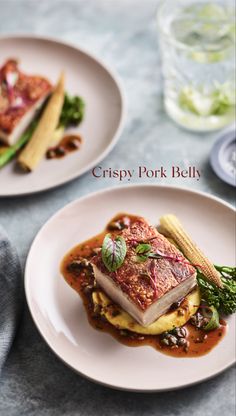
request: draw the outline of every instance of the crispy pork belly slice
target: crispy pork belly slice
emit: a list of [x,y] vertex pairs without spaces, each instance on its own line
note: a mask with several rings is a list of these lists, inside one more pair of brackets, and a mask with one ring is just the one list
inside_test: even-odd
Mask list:
[[[96,279],[98,283],[108,295],[143,326],[147,326],[153,322],[159,317],[168,311],[171,305],[187,295],[196,285],[196,271],[188,262],[176,247],[171,243],[153,227],[148,224],[146,220],[140,217],[136,217],[126,228],[118,233],[126,240],[127,252],[125,260],[121,267],[115,272],[109,272],[103,263],[101,253],[96,254],[91,261]],[[138,262],[135,250],[136,246],[142,242],[148,242],[152,247],[152,252],[160,253],[164,256],[156,260],[149,258],[143,263]]]
[[[15,126],[12,131],[7,133],[6,131],[0,129],[0,140],[8,145],[14,145],[35,117],[38,110],[41,108],[47,97],[48,96],[45,96],[37,102],[21,117],[17,123],[15,123]],[[0,125],[1,123],[1,114],[0,116]]]
[[14,145],[21,135],[33,119],[38,109],[42,106],[52,89],[51,84],[44,78],[40,76],[29,76],[20,71],[15,60],[8,60],[0,70],[0,140],[9,145]]

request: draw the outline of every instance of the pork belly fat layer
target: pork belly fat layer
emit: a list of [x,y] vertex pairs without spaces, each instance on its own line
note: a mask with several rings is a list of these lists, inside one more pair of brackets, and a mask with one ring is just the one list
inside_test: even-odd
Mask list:
[[33,120],[35,117],[37,112],[45,102],[48,95],[47,95],[34,104],[25,114],[17,124],[11,133],[7,133],[0,128],[0,140],[1,140],[5,143],[10,146],[16,143],[17,141],[21,136]]
[[[101,252],[93,257],[92,261],[95,277],[100,285],[108,295],[140,323],[145,326],[151,323],[167,311],[172,304],[188,294],[196,284],[196,271],[187,261],[180,251],[144,219],[140,217],[136,217],[126,228],[118,233],[126,240],[127,250],[126,257],[123,264],[116,272],[110,273],[106,268],[102,261]],[[138,262],[135,249],[140,242],[148,242],[152,248],[152,252],[158,253],[162,253],[164,256],[156,260],[149,258],[143,263]],[[174,261],[177,257],[178,261]]]
[[165,295],[163,296],[144,311],[143,311],[128,297],[126,293],[122,291],[118,285],[107,275],[101,272],[97,267],[93,265],[94,272],[95,278],[99,284],[108,295],[112,299],[118,304],[127,312],[138,322],[143,326],[148,326],[156,320],[162,315],[168,311],[171,305],[187,295],[196,285],[196,274],[194,274],[189,278],[171,290]]

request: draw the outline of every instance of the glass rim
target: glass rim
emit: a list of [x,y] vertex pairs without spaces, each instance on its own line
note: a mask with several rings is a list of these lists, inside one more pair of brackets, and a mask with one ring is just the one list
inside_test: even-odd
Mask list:
[[[160,3],[157,8],[156,15],[157,26],[158,32],[164,36],[169,42],[170,43],[182,49],[192,51],[197,51],[196,48],[190,45],[187,45],[169,34],[163,29],[163,25],[160,25],[160,19],[162,15],[163,17],[163,9],[166,3],[170,2],[170,0],[160,0]],[[210,19],[205,19],[205,23],[213,21]],[[221,48],[220,47],[219,50],[215,50],[211,52],[213,53],[217,52],[221,50]],[[220,20],[219,18],[216,22],[224,21],[224,19]],[[229,21],[235,21],[234,17]],[[230,45],[227,49],[230,49],[233,45],[233,43],[231,47]],[[208,53],[212,53],[210,52],[208,51]]]

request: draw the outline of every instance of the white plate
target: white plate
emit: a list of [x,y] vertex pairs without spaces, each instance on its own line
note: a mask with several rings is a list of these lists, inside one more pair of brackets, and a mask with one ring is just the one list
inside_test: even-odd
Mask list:
[[25,274],[25,287],[28,304],[34,320],[40,332],[53,351],[70,367],[92,380],[116,388],[138,391],[157,391],[174,389],[196,383],[213,376],[222,371],[235,361],[235,318],[231,316],[228,331],[225,337],[209,354],[196,358],[175,358],[164,355],[150,347],[128,347],[121,344],[108,334],[101,333],[90,326],[80,298],[68,285],[60,275],[59,270],[60,261],[66,252],[75,245],[103,230],[108,220],[117,213],[123,211],[144,216],[153,223],[157,225],[159,217],[165,213],[172,212],[178,216],[190,234],[208,256],[219,264],[232,265],[234,261],[234,209],[222,201],[204,194],[178,188],[150,185],[138,185],[115,188],[92,194],[69,204],[53,216],[44,226],[35,239],[28,257]]
[[61,70],[65,70],[66,78],[66,89],[70,94],[79,95],[84,98],[86,105],[84,121],[79,125],[77,130],[83,138],[83,145],[80,151],[75,152],[60,160],[43,160],[35,172],[28,174],[16,172],[14,162],[0,170],[0,196],[23,195],[49,189],[67,182],[83,174],[94,166],[105,157],[115,144],[121,129],[124,111],[124,99],[119,81],[100,61],[81,49],[52,39],[22,36],[0,38],[0,66],[10,57],[19,59],[22,70],[31,74],[41,74],[55,83]]

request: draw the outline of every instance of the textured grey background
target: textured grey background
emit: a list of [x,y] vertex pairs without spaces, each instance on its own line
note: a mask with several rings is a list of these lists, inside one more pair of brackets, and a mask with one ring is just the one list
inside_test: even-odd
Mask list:
[[[179,186],[183,185],[219,196],[230,203],[235,202],[233,189],[224,184],[213,175],[208,163],[208,156],[215,139],[215,134],[202,135],[189,133],[179,128],[165,116],[162,104],[160,66],[156,41],[155,14],[158,1],[150,0],[76,0],[63,1],[47,0],[0,0],[0,34],[13,33],[32,33],[56,36],[68,41],[72,41],[98,55],[115,68],[122,78],[128,101],[126,125],[120,140],[115,149],[101,165],[105,168],[134,168],[143,164],[151,168],[176,164],[183,166],[194,165],[201,170],[202,176],[200,181],[167,179],[161,182]],[[161,394],[136,394],[110,390],[92,383],[75,374],[61,363],[52,353],[37,332],[26,308],[24,316],[13,348],[0,381],[0,416],[31,415],[80,415],[89,416],[124,415],[147,416],[158,415],[169,416],[173,415],[214,416],[223,415],[234,416],[235,394],[234,369],[230,369],[214,379],[193,387],[179,391]],[[47,219],[57,210],[75,198],[101,188],[119,185],[115,179],[98,180],[93,178],[90,172],[82,178],[53,191],[23,198],[0,199],[0,222],[6,229],[12,241],[16,246],[23,266],[30,245],[36,233]]]

